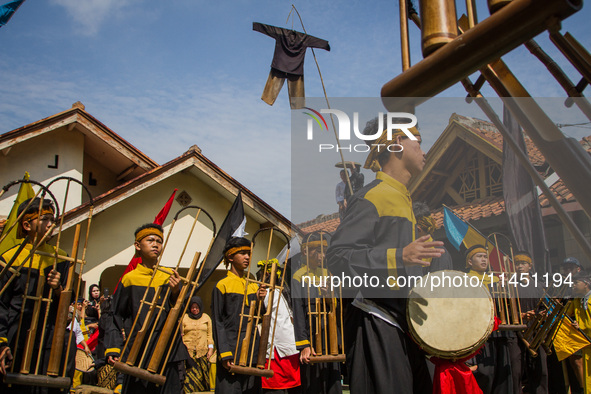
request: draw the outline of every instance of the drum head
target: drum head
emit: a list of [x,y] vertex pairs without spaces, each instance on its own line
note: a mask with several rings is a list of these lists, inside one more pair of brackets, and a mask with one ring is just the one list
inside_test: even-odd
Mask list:
[[[491,333],[494,325],[494,304],[487,287],[471,286],[469,276],[463,272],[446,270],[431,273],[423,278],[423,286],[416,285],[411,292],[408,299],[407,318],[412,337],[427,353],[441,358],[452,359],[457,359],[465,357],[477,350],[487,339]],[[472,284],[477,284],[473,279]]]

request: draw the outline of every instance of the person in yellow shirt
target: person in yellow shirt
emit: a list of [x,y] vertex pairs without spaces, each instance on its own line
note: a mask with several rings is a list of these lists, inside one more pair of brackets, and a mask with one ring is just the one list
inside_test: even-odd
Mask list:
[[[483,285],[490,286],[491,284],[491,276],[489,270],[489,262],[487,250],[483,245],[475,245],[466,250],[466,268],[469,270],[468,275],[477,277],[482,280]],[[492,282],[494,283],[498,282],[498,278],[492,275]]]
[[[212,315],[214,340],[218,351],[218,360],[216,368],[216,375],[215,392],[224,394],[233,393],[259,393],[261,389],[261,378],[250,375],[236,374],[230,372],[230,368],[240,359],[241,346],[247,331],[247,324],[240,324],[241,316],[247,315],[251,304],[262,301],[265,297],[267,292],[264,287],[251,282],[247,286],[246,277],[249,272],[248,268],[250,263],[251,249],[251,241],[241,237],[234,237],[227,242],[224,249],[224,259],[226,267],[228,267],[227,276],[218,282],[212,292]],[[256,360],[257,356],[259,336],[256,332],[252,355],[252,360]],[[238,354],[233,353],[238,349]]]
[[[150,324],[154,324],[153,330],[148,339],[141,344],[140,353],[151,355],[154,351],[158,339],[163,332],[168,310],[174,305],[182,287],[181,278],[176,270],[157,268],[163,245],[163,229],[159,224],[148,223],[141,226],[134,231],[136,256],[141,258],[141,263],[122,277],[120,284],[113,296],[112,306],[113,316],[107,322],[105,329],[105,356],[108,363],[112,365],[122,357],[122,363],[126,361],[137,335],[148,316],[148,308],[144,307],[145,303],[155,303],[163,308],[163,316],[157,320],[153,314],[150,318]],[[172,349],[164,368],[165,384],[161,386],[126,374],[123,379],[121,392],[125,394],[177,394],[181,392],[184,379],[182,375],[184,363],[190,358],[185,345],[180,340],[180,336],[172,334],[168,346]],[[125,340],[129,340],[129,345],[125,346]],[[133,323],[137,319],[135,328]],[[126,349],[122,355],[122,349]]]
[[183,317],[181,329],[183,341],[187,348],[192,359],[190,366],[187,370],[183,390],[186,393],[209,391],[210,387],[209,375],[210,365],[209,360],[214,351],[214,345],[212,331],[212,321],[208,314],[203,313],[202,301],[200,297],[195,296],[191,298],[188,313]]
[[[591,278],[586,274],[578,273],[573,279],[573,300],[567,311],[568,315],[574,318],[573,326],[582,330],[587,336],[591,336],[591,310],[590,306],[591,288]],[[581,349],[582,355],[582,385],[586,394],[591,392],[591,345]]]
[[[27,329],[37,326],[30,366],[40,365],[39,374],[46,374],[57,317],[59,296],[67,281],[69,263],[64,260],[48,257],[56,254],[64,256],[66,252],[46,242],[50,237],[43,238],[50,231],[55,220],[55,209],[50,200],[37,198],[19,204],[17,213],[21,218],[18,224],[18,234],[23,241],[0,256],[0,270],[10,263],[13,270],[20,269],[20,275],[14,277],[9,273],[0,279],[0,287],[5,289],[0,299],[0,379],[10,371],[14,363],[13,372],[19,373],[24,352]],[[60,390],[44,387],[37,387],[17,385],[7,386],[0,382],[0,392],[5,393],[54,392]],[[74,373],[74,357],[76,347],[72,340],[70,344],[69,362],[64,371],[70,378]],[[51,299],[51,304],[46,309],[46,302],[42,301],[40,312],[35,320],[35,310],[39,311],[39,301],[33,301],[40,295],[43,300]],[[68,334],[64,339],[64,349],[61,361],[65,361],[66,347],[68,343]],[[43,322],[45,313],[48,313],[45,327],[39,322]],[[34,247],[36,247],[35,253],[31,256]]]

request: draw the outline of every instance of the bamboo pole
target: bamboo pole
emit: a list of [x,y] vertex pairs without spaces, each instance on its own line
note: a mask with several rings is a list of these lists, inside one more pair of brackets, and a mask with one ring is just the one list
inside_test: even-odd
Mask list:
[[[341,148],[340,143],[336,129],[334,119],[331,112],[330,116],[333,129],[339,152],[342,164],[346,174],[347,186],[349,189],[351,195],[353,195],[353,190]],[[315,53],[314,48],[310,48],[312,52],[315,63],[316,64],[324,94],[328,109],[331,109],[321,71]],[[307,34],[303,21],[299,12],[296,7],[292,3],[292,9],[296,12],[298,16],[303,30]]]

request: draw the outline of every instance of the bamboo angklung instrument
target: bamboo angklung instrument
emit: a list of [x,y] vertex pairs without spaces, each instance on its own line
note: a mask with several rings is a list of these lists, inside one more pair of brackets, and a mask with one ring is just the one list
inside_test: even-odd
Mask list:
[[[557,33],[560,20],[579,10],[583,2],[571,2],[560,0],[533,1],[529,0],[513,0],[493,15],[468,30],[464,29],[463,34],[425,59],[384,85],[382,91],[384,106],[395,111],[401,104],[410,109],[458,81],[462,82],[473,98],[478,96],[478,84],[470,86],[468,76],[478,69],[500,97],[530,98],[528,94],[499,58],[509,50],[529,40],[542,31],[550,29],[552,41],[557,41],[569,59],[583,75],[590,61],[582,61],[582,53],[572,54],[573,42],[567,45],[563,36]],[[581,185],[587,184],[580,179],[589,179],[591,172],[591,161],[578,142],[571,138],[566,138],[531,99],[509,100],[503,99],[520,124],[587,212],[591,212],[591,204],[584,196],[588,195]],[[591,256],[587,243],[578,233],[575,237],[587,255]],[[572,225],[563,213],[558,214],[572,234]],[[454,62],[459,56],[464,60],[460,63]],[[554,208],[560,210],[555,202],[550,201]],[[527,22],[527,26],[520,24],[518,20]],[[539,187],[538,179],[532,175]],[[575,173],[572,168],[579,168]],[[520,25],[519,29],[511,28]]]
[[[529,51],[541,61],[556,80],[564,89],[569,97],[565,102],[565,106],[570,107],[574,102],[587,117],[591,120],[591,106],[587,100],[583,96],[582,92],[591,80],[591,56],[581,44],[568,33],[561,35],[556,28],[552,28],[550,32],[550,39],[573,65],[583,76],[581,82],[575,86],[554,60],[532,39],[524,42],[524,44]],[[488,0],[490,10],[491,14],[508,4],[511,0]],[[573,100],[574,96],[578,99]]]
[[[31,251],[20,266],[14,271],[12,276],[3,288],[2,293],[9,287],[12,281],[19,275],[22,268],[28,268],[25,289],[23,296],[23,306],[21,310],[13,355],[15,359],[22,354],[20,365],[13,363],[10,372],[4,377],[4,381],[8,384],[49,387],[56,388],[68,388],[71,382],[70,378],[66,377],[67,359],[62,363],[61,353],[63,349],[63,343],[66,321],[61,322],[60,316],[67,316],[69,305],[69,298],[67,303],[59,302],[56,307],[57,318],[53,327],[53,336],[49,359],[49,364],[57,371],[62,371],[62,376],[47,372],[47,376],[41,373],[42,363],[45,357],[48,321],[51,306],[54,301],[53,289],[49,289],[48,295],[44,297],[45,289],[45,276],[39,274],[36,289],[30,289],[31,276],[34,254],[54,259],[52,269],[56,270],[58,261],[66,260],[67,256],[59,254],[59,241],[63,228],[63,215],[59,215],[60,207],[49,189],[53,182],[65,178],[61,177],[44,186],[37,182],[28,180],[23,182],[33,183],[41,188],[35,197],[40,196],[38,213],[40,217],[44,196],[50,195],[54,203],[54,218],[60,218],[60,225],[58,229],[58,239],[54,254],[36,250],[51,236],[55,226],[55,222],[47,229],[41,239],[37,240],[37,234],[33,238]],[[76,255],[78,247],[80,226],[78,225],[75,232],[71,254]],[[27,323],[24,318],[25,306],[28,301],[33,301],[32,316],[26,318]],[[26,323],[31,324],[26,331],[24,345],[20,347],[20,336]],[[69,185],[70,181],[80,182],[67,177],[68,181],[68,186],[65,191],[63,208],[65,207],[69,192]],[[71,282],[73,274],[72,270],[68,270],[67,282]],[[52,343],[61,337],[61,342],[58,347]],[[45,303],[45,311],[42,321],[40,317]],[[34,290],[34,296],[28,294],[30,290]],[[19,248],[16,257],[23,249]],[[22,243],[29,242],[27,237]],[[30,207],[31,201],[23,213]],[[22,214],[16,221],[22,220]],[[54,355],[59,350],[59,355]],[[32,365],[36,357],[36,363]],[[14,257],[10,263],[15,261]]]
[[[529,94],[503,63],[501,59],[494,61],[494,68],[489,65],[481,70],[481,75],[474,84],[467,78],[468,73],[458,76],[469,95],[477,104],[497,128],[505,140],[516,155],[519,161],[548,199],[551,206],[555,209],[558,216],[587,256],[591,259],[591,245],[586,239],[546,184],[529,160],[525,153],[521,151],[517,143],[506,129],[496,113],[479,91],[486,80],[500,96],[505,97],[513,96],[518,97],[529,97]],[[528,132],[538,147],[543,144],[541,148],[543,155],[547,147],[540,138],[540,134],[533,127]],[[471,22],[463,25],[461,17],[459,27],[463,34],[472,29]],[[410,13],[409,18],[421,29],[420,22],[416,14]],[[487,28],[477,27],[482,30],[479,34],[485,36],[484,31],[495,24],[489,23]],[[385,85],[382,93],[386,105],[387,97],[392,92],[384,93]],[[555,139],[557,134],[545,135],[544,139]],[[584,78],[577,86],[581,85],[580,90],[584,89],[582,82],[590,82]],[[424,86],[430,91],[434,87],[425,82]],[[578,143],[574,142],[573,150],[578,152]],[[422,97],[427,97],[431,94],[424,93]],[[570,98],[566,100],[576,100],[580,104],[576,98]],[[438,62],[432,62],[429,67]],[[421,73],[427,70],[421,70],[417,73]],[[569,149],[564,146],[560,149]],[[471,36],[471,40],[477,37]],[[591,64],[591,59],[587,64]],[[583,51],[590,57],[586,51]],[[567,155],[571,156],[572,152]]]
[[421,17],[422,49],[423,56],[426,57],[441,47],[452,41],[456,38],[458,34],[455,0],[419,0],[420,13]]
[[[344,346],[342,334],[339,339],[339,332],[342,332],[342,299],[339,291],[338,301],[333,289],[323,289],[319,288],[314,298],[310,292],[311,284],[308,284],[307,299],[310,342],[313,352],[310,358],[310,363],[333,362],[345,362]],[[303,244],[306,251],[306,265],[308,278],[312,276],[316,277],[318,270],[323,278],[317,278],[325,281],[325,286],[329,285],[330,274],[325,267],[325,257],[329,234],[323,231],[309,233],[304,239]],[[312,237],[319,237],[319,253],[315,258],[321,261],[314,261],[314,265],[318,264],[314,272],[310,272],[310,253],[312,249],[309,245]]]
[[257,368],[264,369],[265,367],[267,344],[268,339],[271,328],[271,322],[275,292],[277,275],[277,264],[271,264],[271,272],[269,277],[269,281],[268,306],[262,318],[261,329],[260,334],[261,338],[259,346],[257,361]]
[[[186,277],[181,277],[182,287],[173,305],[165,315],[166,305],[172,297],[170,288],[161,286],[154,290],[154,296],[149,300],[149,292],[156,273],[160,271],[170,274],[170,270],[162,268],[160,264],[176,223],[180,214],[187,209],[198,209],[182,251],[174,270],[178,271],[195,228],[201,213],[204,213],[211,222],[213,230],[213,234],[203,263],[208,254],[216,234],[216,226],[211,216],[202,208],[195,206],[187,206],[178,211],[173,220],[153,273],[144,294],[130,331],[120,355],[120,361],[114,362],[114,368],[120,372],[161,386],[166,382],[165,369],[172,350],[171,342],[176,341],[182,318],[188,306],[186,302],[194,293],[203,268],[202,263],[197,275],[197,267],[202,253],[196,251]],[[138,320],[145,305],[149,308],[142,323]],[[159,332],[155,331],[158,327],[163,327]],[[155,347],[150,352],[151,344]],[[127,355],[126,348],[131,348]],[[139,331],[135,329],[141,324]]]
[[[284,281],[285,270],[282,271],[279,285],[277,285],[277,264],[271,263],[270,254],[274,231],[282,234],[289,246],[289,237],[282,231],[276,228],[266,228],[258,231],[254,234],[251,245],[252,252],[256,244],[256,239],[259,234],[266,231],[270,232],[267,250],[266,259],[262,268],[262,280],[251,279],[251,263],[245,275],[245,290],[242,305],[235,355],[240,355],[230,367],[229,371],[233,373],[258,376],[269,378],[275,373],[270,369],[270,364],[265,368],[267,350],[269,343],[269,337],[271,337],[271,355],[273,351],[273,342],[277,319],[277,315],[274,305],[275,289],[282,290]],[[265,313],[261,316],[263,301],[248,302],[248,288],[251,283],[266,287],[268,291],[268,301]],[[257,327],[260,322],[260,335],[258,346],[256,341],[258,332]],[[243,324],[246,324],[245,335],[241,337]],[[257,351],[256,361],[254,356],[255,346]],[[289,247],[286,262],[289,257]],[[246,313],[247,306],[249,311]]]
[[[59,376],[64,344],[66,327],[67,325],[69,305],[73,295],[76,301],[79,295],[86,256],[94,206],[92,195],[86,186],[81,182],[73,178],[65,177],[60,177],[53,180],[48,186],[49,187],[57,181],[64,180],[68,182],[67,190],[69,190],[69,184],[72,182],[78,183],[85,191],[89,199],[90,210],[89,210],[81,259],[78,259],[78,246],[80,238],[81,224],[76,224],[73,245],[70,259],[68,256],[58,256],[56,247],[56,259],[66,260],[70,262],[67,282],[65,288],[61,290],[58,306],[58,314],[56,320],[52,342],[47,374],[50,376]],[[66,353],[61,376],[65,377],[69,356],[70,346],[72,346],[73,330],[69,331]],[[74,286],[74,277],[77,273],[77,281]],[[60,229],[63,224],[63,215],[60,224]],[[64,210],[66,206],[64,201]],[[75,270],[79,267],[78,271]]]
[[[501,233],[492,233],[487,237],[485,247],[489,256],[492,252],[488,249],[491,244],[499,259],[500,272],[490,271],[497,275],[505,275],[504,281],[500,281],[495,283],[491,283],[491,294],[495,302],[497,316],[500,320],[499,330],[504,331],[520,331],[526,328],[522,321],[521,316],[519,294],[517,286],[510,284],[512,275],[515,275],[514,264],[513,246],[508,237]],[[503,238],[507,243],[509,247],[509,256],[504,256],[499,245],[499,237]]]
[[537,312],[532,321],[528,323],[527,329],[518,335],[523,342],[532,356],[537,357],[540,345],[544,348],[547,354],[551,354],[551,350],[550,346],[556,332],[560,325],[568,307],[568,303],[562,304],[558,299],[550,297],[545,291],[543,296],[539,301],[536,309],[539,311],[543,310],[542,314]]
[[[467,65],[472,61],[463,62],[452,78],[449,72],[440,80],[432,83],[423,78],[433,74],[429,71],[430,67],[444,69],[448,58],[461,56],[453,44],[436,54],[437,59],[432,58],[386,84],[382,90],[382,97],[412,96],[417,97],[430,97],[459,80],[499,130],[519,158],[521,163],[543,191],[565,225],[573,235],[587,256],[591,256],[589,245],[578,229],[566,214],[554,196],[544,184],[539,175],[520,151],[515,148],[516,144],[490,106],[479,92],[483,82],[488,81],[500,97],[531,97],[501,60],[496,60],[506,51],[500,49],[502,45],[495,41],[497,52],[493,55],[490,50],[479,45],[486,41],[486,36],[502,37],[503,43],[516,38],[515,46],[525,42],[526,47],[545,64],[552,74],[568,93],[569,97],[565,105],[570,106],[574,100],[585,115],[589,116],[589,105],[586,99],[581,99],[583,90],[591,80],[591,56],[570,34],[561,35],[558,31],[560,27],[557,21],[567,16],[558,10],[549,12],[548,16],[542,17],[542,13],[550,11],[548,7],[543,11],[530,10],[540,21],[554,13],[545,24],[540,24],[541,30],[549,29],[552,42],[556,45],[581,74],[584,78],[575,86],[531,38],[531,33],[525,33],[531,28],[523,28],[519,35],[509,31],[507,35],[491,33],[503,23],[511,24],[510,20],[522,6],[529,7],[526,1],[489,0],[490,11],[498,14],[473,29],[473,24],[462,30],[467,33],[456,43],[464,46],[461,51],[471,52],[470,46],[480,47],[482,51],[478,53],[480,65]],[[563,143],[560,133],[554,133],[548,122],[541,127],[543,123],[536,120],[546,117],[533,115],[534,109],[527,111],[520,108],[520,104],[504,100],[512,105],[512,112],[518,115],[520,124],[528,126],[524,127],[553,167],[561,160],[548,153],[550,145],[540,138],[561,143],[560,151],[568,150],[570,141]],[[562,318],[539,314],[522,335],[531,352],[537,345],[548,346],[556,332]],[[563,305],[556,300],[549,297],[543,297],[539,304],[552,313],[558,314]],[[423,93],[411,93],[402,85],[411,86],[416,80],[421,80]],[[475,84],[471,83],[468,77],[476,68],[481,68],[481,76]],[[578,144],[573,141],[574,148],[567,153],[561,153],[561,157],[577,156],[578,152]],[[571,179],[563,179],[569,188],[582,184],[579,177],[578,181]],[[531,2],[531,6],[550,6],[550,2]],[[569,165],[562,165],[561,170],[565,178],[569,173]],[[567,5],[579,10],[582,3],[574,2]],[[581,196],[585,194],[578,191],[576,195]],[[533,125],[537,122],[539,131]],[[559,151],[555,144],[552,149]],[[406,94],[396,94],[397,90]],[[540,335],[532,334],[540,331]],[[507,31],[512,29],[501,29]]]

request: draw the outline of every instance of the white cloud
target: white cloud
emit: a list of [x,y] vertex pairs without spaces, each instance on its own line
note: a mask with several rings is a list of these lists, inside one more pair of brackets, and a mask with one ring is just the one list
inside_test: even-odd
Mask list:
[[67,12],[73,19],[79,29],[79,32],[85,35],[92,36],[96,34],[107,17],[115,17],[119,11],[125,7],[135,2],[137,0],[52,0],[52,2],[65,8]]
[[[201,148],[204,155],[284,215],[290,216],[290,114],[286,88],[272,108],[260,100],[260,89],[223,77],[224,81],[203,78],[190,84],[170,81],[166,86],[151,87],[135,90],[130,86],[120,85],[116,89],[99,81],[51,72],[33,64],[15,70],[9,78],[0,78],[0,94],[7,94],[12,91],[21,91],[16,101],[0,103],[0,117],[14,120],[14,124],[4,124],[2,133],[67,109],[79,99],[89,113],[160,164],[179,156],[195,144]],[[0,60],[0,70],[11,68]]]

